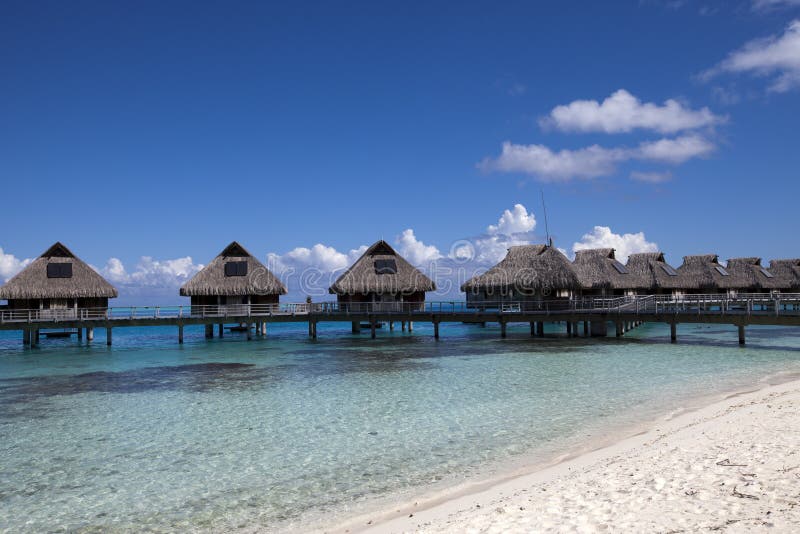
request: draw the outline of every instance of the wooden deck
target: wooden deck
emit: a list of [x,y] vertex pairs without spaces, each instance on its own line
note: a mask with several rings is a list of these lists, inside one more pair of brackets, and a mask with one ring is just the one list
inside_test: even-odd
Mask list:
[[[313,303],[288,303],[272,305],[126,307],[99,309],[24,310],[0,310],[0,330],[23,330],[23,341],[32,347],[38,343],[40,330],[75,330],[81,337],[84,330],[90,340],[96,327],[106,329],[106,342],[111,345],[113,328],[155,326],[177,326],[178,340],[183,342],[183,326],[200,325],[212,326],[217,324],[221,333],[223,324],[255,326],[257,334],[264,333],[268,323],[291,322],[308,324],[309,337],[317,338],[317,324],[321,322],[351,323],[355,332],[366,322],[374,338],[378,323],[397,323],[412,328],[414,322],[431,323],[438,339],[440,323],[500,323],[503,338],[508,323],[531,323],[531,335],[542,335],[544,322],[566,323],[567,334],[579,335],[579,324],[583,323],[583,335],[605,335],[609,322],[613,325],[617,336],[642,323],[666,323],[671,325],[672,339],[676,340],[676,325],[682,323],[702,323],[729,324],[739,327],[739,342],[744,343],[744,327],[751,325],[771,325],[800,326],[800,294],[741,294],[736,296],[718,295],[689,295],[677,298],[665,295],[634,296],[611,298],[586,297],[569,300],[533,302],[502,301],[481,303],[480,307],[469,306],[466,302],[452,301],[417,303],[381,303],[339,304],[335,302]],[[251,328],[246,328],[248,338],[252,337]]]

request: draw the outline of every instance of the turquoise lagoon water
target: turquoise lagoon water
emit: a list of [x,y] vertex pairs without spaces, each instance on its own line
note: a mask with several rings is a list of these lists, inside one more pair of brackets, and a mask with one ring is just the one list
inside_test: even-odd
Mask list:
[[39,349],[23,350],[20,333],[0,333],[0,529],[8,531],[153,531],[299,528],[321,520],[332,522],[375,506],[494,474],[493,468],[515,462],[540,462],[598,436],[690,405],[696,397],[760,385],[766,377],[800,372],[800,328],[748,328],[748,346],[740,349],[733,326],[681,326],[678,345],[668,343],[668,329],[660,325],[643,326],[622,339],[530,338],[527,325],[510,326],[508,339],[500,339],[497,326],[442,325],[442,340],[435,342],[429,326],[419,323],[412,334],[382,329],[377,340],[351,335],[344,325],[320,325],[318,341],[309,340],[302,325],[270,325],[269,338],[247,342],[240,333],[207,342],[200,327],[187,328],[186,344],[179,347],[175,328],[116,329],[113,348],[106,348],[102,329],[91,346],[72,340],[43,340]]

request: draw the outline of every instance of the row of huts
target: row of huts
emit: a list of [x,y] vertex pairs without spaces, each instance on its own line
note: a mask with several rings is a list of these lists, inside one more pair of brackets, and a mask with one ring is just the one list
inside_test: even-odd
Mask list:
[[[773,260],[765,267],[757,257],[730,259],[723,267],[715,254],[687,256],[678,268],[669,265],[661,252],[632,254],[625,264],[616,259],[614,248],[579,250],[573,262],[556,248],[549,244],[512,246],[502,261],[485,272],[471,278],[462,285],[468,304],[502,301],[533,301],[576,298],[582,296],[616,296],[638,294],[675,294],[762,292],[800,292],[800,259]],[[108,307],[108,299],[119,296],[117,290],[97,272],[60,243],[56,243],[0,288],[0,300],[6,300],[5,309],[63,310]],[[237,242],[233,242],[180,289],[180,294],[191,298],[191,306],[229,306],[255,304],[276,304],[287,289],[278,277]],[[333,283],[329,290],[341,304],[372,303],[424,303],[426,293],[436,289],[435,283],[401,256],[384,240],[375,243]]]

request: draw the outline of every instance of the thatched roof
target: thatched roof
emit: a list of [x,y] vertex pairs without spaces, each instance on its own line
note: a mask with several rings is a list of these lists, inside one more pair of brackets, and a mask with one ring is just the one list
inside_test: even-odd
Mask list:
[[[631,288],[634,289],[650,291],[680,289],[685,285],[680,274],[670,265],[666,262],[663,252],[648,252],[631,254],[626,265],[631,279]],[[678,273],[673,275],[669,273]]]
[[790,290],[800,290],[800,259],[775,259],[771,260],[769,269],[775,276],[781,289]]
[[727,281],[727,287],[733,289],[757,292],[763,290],[782,289],[781,280],[768,270],[763,267],[761,263],[761,258],[753,257],[745,258],[732,258],[728,260],[726,270],[731,274]]
[[[279,295],[286,294],[287,290],[283,283],[258,260],[236,241],[230,244],[216,257],[211,262],[180,288],[180,296],[228,296]],[[226,275],[226,266],[229,262],[246,264],[245,273],[237,275]]]
[[403,293],[408,294],[423,291],[433,291],[437,288],[434,282],[402,257],[386,241],[380,240],[372,245],[350,268],[339,277],[329,289],[330,293],[339,295],[350,294],[384,293],[389,294]]
[[717,254],[707,254],[703,255],[692,255],[683,257],[683,264],[677,269],[682,281],[683,289],[692,290],[710,290],[725,289],[729,286],[725,279],[728,278],[719,271],[717,267],[724,267],[719,263]]
[[587,249],[576,251],[576,256],[573,265],[582,289],[586,290],[597,289],[631,289],[633,281],[626,268],[616,260],[613,248],[599,248],[597,249]]
[[481,289],[503,290],[514,289],[521,291],[541,291],[546,290],[555,291],[563,289],[580,289],[580,283],[571,263],[562,253],[552,246],[542,245],[522,245],[509,248],[506,257],[498,264],[490,269],[485,273],[472,278],[462,285],[462,291],[475,291]]
[[[117,290],[99,274],[87,264],[78,258],[62,243],[56,242],[34,261],[0,288],[0,299],[12,300],[17,299],[65,299],[88,298],[113,298],[118,296]],[[71,264],[71,276],[65,277],[48,277],[48,268],[49,264]],[[50,267],[51,274],[55,267]]]

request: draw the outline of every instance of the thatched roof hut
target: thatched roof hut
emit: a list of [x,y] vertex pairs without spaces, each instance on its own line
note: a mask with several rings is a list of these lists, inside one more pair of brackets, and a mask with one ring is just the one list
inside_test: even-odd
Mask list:
[[632,289],[632,279],[626,267],[615,258],[615,252],[613,248],[600,248],[596,249],[587,249],[576,251],[576,256],[573,265],[583,292],[613,292],[614,290],[623,291],[627,289]]
[[286,294],[287,290],[284,284],[256,258],[241,245],[235,241],[230,244],[206,266],[180,288],[180,295],[194,297],[266,297]]
[[690,291],[699,291],[716,292],[722,290],[728,289],[730,285],[728,281],[730,274],[718,261],[718,255],[714,254],[707,254],[703,255],[692,255],[683,257],[683,264],[677,268],[683,286],[682,289]]
[[626,266],[629,272],[631,287],[636,290],[651,293],[667,292],[685,287],[679,272],[666,262],[663,252],[631,253]]
[[547,245],[523,245],[510,247],[506,256],[501,262],[484,273],[472,278],[462,285],[461,289],[469,295],[477,292],[494,293],[538,294],[544,296],[557,296],[559,291],[580,289],[580,283],[572,265],[565,255],[555,248]]
[[778,281],[779,289],[787,291],[795,291],[800,290],[800,258],[794,259],[775,259],[771,260],[769,270],[774,274]]
[[761,265],[761,258],[753,257],[746,257],[744,258],[732,258],[728,260],[726,268],[730,275],[727,281],[727,288],[744,291],[758,292],[765,290],[769,291],[779,289],[781,289],[780,279]]
[[40,256],[0,288],[0,299],[8,300],[11,307],[19,307],[14,305],[14,301],[20,301],[31,307],[38,307],[41,302],[56,300],[77,302],[78,307],[83,307],[85,301],[89,305],[98,305],[118,296],[117,290],[97,272],[79,258],[60,242],[56,242]]
[[[413,266],[401,256],[384,240],[380,240],[369,247],[363,255],[335,281],[329,289],[330,294],[351,297],[365,297],[371,295],[377,295],[413,297],[424,299],[424,292],[436,290],[436,284],[418,269]],[[403,300],[415,300],[407,298]]]

